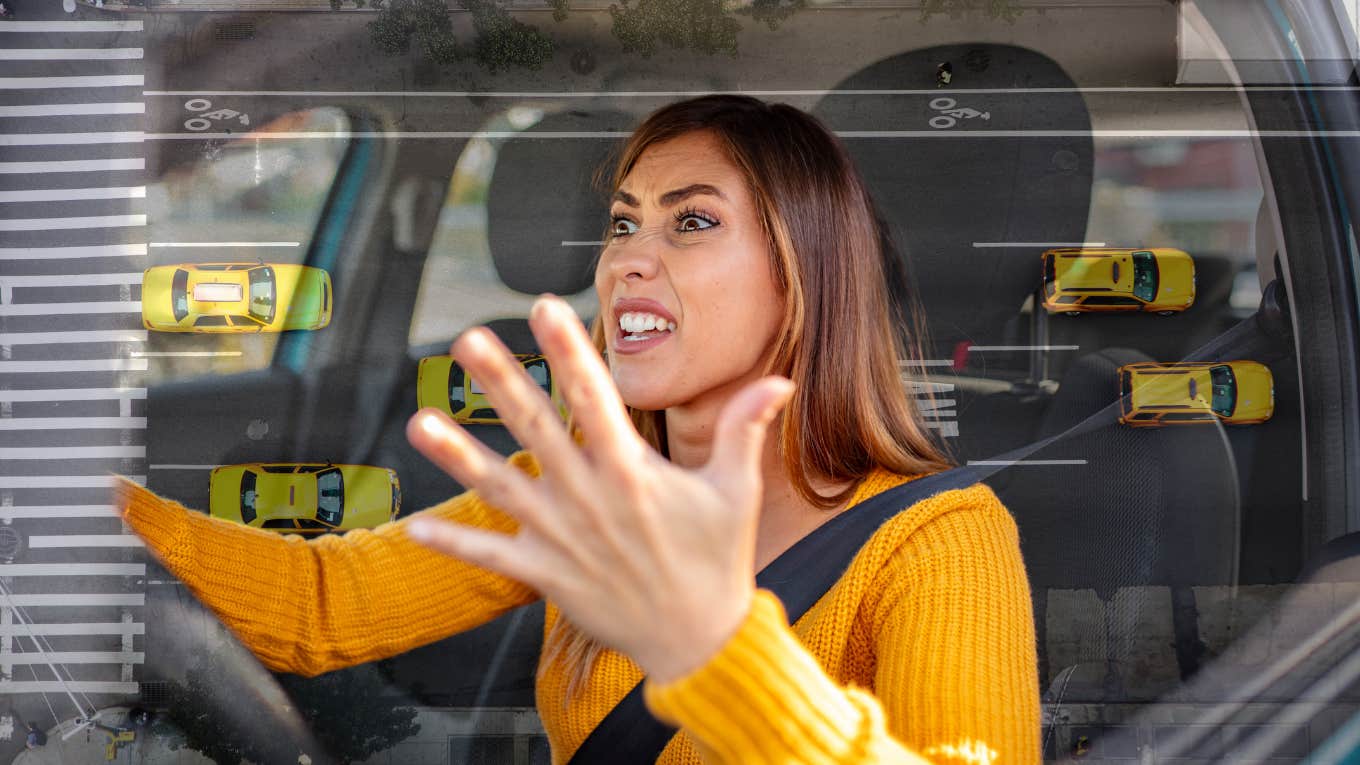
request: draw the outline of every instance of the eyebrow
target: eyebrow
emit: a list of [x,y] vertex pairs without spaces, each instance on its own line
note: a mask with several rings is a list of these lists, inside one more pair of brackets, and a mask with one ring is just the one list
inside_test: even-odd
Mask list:
[[[673,205],[691,196],[699,194],[707,194],[715,196],[727,202],[731,202],[719,189],[712,185],[704,183],[697,183],[681,188],[666,192],[659,197],[659,205],[664,206]],[[620,201],[629,206],[636,207],[640,206],[639,202],[636,197],[620,189],[615,191],[611,201]]]

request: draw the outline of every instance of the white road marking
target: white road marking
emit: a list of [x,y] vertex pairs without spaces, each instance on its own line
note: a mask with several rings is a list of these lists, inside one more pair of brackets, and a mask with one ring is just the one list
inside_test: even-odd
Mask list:
[[143,59],[143,48],[82,48],[30,49],[0,49],[0,60],[54,60],[58,61],[73,60],[126,60]]
[[78,576],[145,576],[147,566],[143,563],[47,563],[43,564],[0,564],[0,576],[11,577]]
[[127,634],[140,635],[145,634],[145,624],[136,622],[108,622],[106,623],[73,623],[19,624],[0,625],[0,635],[19,636],[26,636],[30,634],[45,635],[114,635]]
[[[73,488],[91,488],[110,489],[113,484],[112,475],[80,475],[78,476],[0,476],[0,488],[13,489],[46,489],[65,490]],[[124,477],[144,486],[146,482],[146,475]]]
[[602,241],[562,241],[560,246],[600,246],[605,243]]
[[[27,446],[0,448],[0,459],[17,460],[114,459],[123,458],[146,458],[146,446],[85,446],[37,447]],[[75,417],[67,418],[48,418],[72,420],[77,423],[85,418]],[[65,427],[82,427],[77,424]]]
[[[147,399],[147,388],[77,388],[73,389],[12,390],[0,390],[0,401],[63,401],[125,399]],[[1,512],[4,506],[0,506]]]
[[146,186],[137,187],[118,187],[75,189],[60,189],[0,191],[0,202],[20,202],[65,201],[84,199],[146,198]]
[[166,464],[153,464],[148,466],[149,470],[210,470],[221,466],[217,465]]
[[[28,694],[64,694],[69,692],[126,695],[139,694],[141,684],[134,682],[69,680],[60,682],[56,681],[0,681],[0,695],[7,694],[15,695]],[[18,22],[0,22],[5,25]]]
[[994,351],[1016,351],[1039,350],[1079,350],[1079,345],[998,345],[996,346],[968,346],[967,350],[971,352]]
[[899,360],[899,367],[918,367],[953,366],[955,362],[951,359],[936,359],[928,360],[922,359],[920,360]]
[[0,117],[34,117],[57,116],[90,115],[145,114],[145,105],[139,102],[107,102],[105,103],[59,104],[43,104],[0,106]]
[[13,594],[4,600],[4,605],[33,606],[60,606],[64,607],[75,606],[143,606],[145,599],[144,594],[132,593],[100,594],[82,593],[65,594],[55,593],[46,593],[44,594]]
[[153,242],[148,245],[154,248],[181,247],[295,247],[300,246],[301,242]]
[[125,143],[138,143],[144,141],[146,134],[140,131],[111,131],[107,132],[80,132],[24,134],[8,134],[0,135],[0,146],[103,145]]
[[1106,242],[972,242],[972,248],[999,248],[1022,247],[1045,248],[1072,247],[1106,247]]
[[1066,460],[1032,460],[1023,459],[1019,460],[968,460],[967,465],[998,465],[1002,466],[1025,465],[1047,466],[1062,465],[1082,465],[1087,464],[1087,460],[1082,459]]
[[144,256],[148,253],[146,243],[124,244],[64,247],[36,247],[0,248],[0,260],[26,260],[71,259],[102,257],[133,257]]
[[0,162],[0,174],[23,174],[79,172],[98,172],[118,170],[144,170],[145,158],[90,159],[25,162]]
[[0,305],[0,316],[23,316],[134,313],[141,313],[141,301],[110,301],[107,302],[57,303],[36,303]]
[[18,21],[10,20],[0,25],[0,32],[110,32],[143,31],[143,22],[139,20],[113,21]]
[[37,535],[29,536],[27,541],[29,549],[113,547],[141,547],[145,545],[140,538],[133,534],[92,534],[88,535],[70,534],[63,535]]
[[0,219],[0,231],[33,231],[146,226],[148,217],[143,214],[136,215],[89,216],[79,217],[22,219]]
[[118,517],[119,513],[110,505],[43,505],[39,506],[0,506],[0,519],[41,518],[63,518]]
[[[0,418],[0,431],[6,431],[84,429],[144,429],[148,426],[146,417],[68,417],[36,418]],[[135,447],[142,450],[141,454],[128,456],[145,456],[143,447]],[[134,448],[132,447],[107,447],[111,448]],[[8,451],[0,448],[0,452]]]
[[[139,343],[147,341],[148,332],[144,330],[91,330],[89,331],[0,333],[0,345],[46,344],[57,343],[84,343],[117,342]],[[0,400],[5,400],[5,391],[0,391]]]
[[4,654],[4,663],[13,665],[44,664],[48,663],[73,665],[80,664],[117,664],[124,663],[139,664],[144,663],[144,652],[84,652],[62,651],[45,651],[41,652],[18,652]]
[[154,357],[238,357],[244,354],[240,351],[192,351],[170,352],[152,352],[132,351],[130,355],[135,358]]
[[0,373],[70,372],[101,371],[148,371],[147,360],[127,359],[80,359],[78,360],[31,361],[0,361]]
[[0,285],[11,288],[99,286],[131,284],[140,284],[143,276],[139,271],[129,273],[115,273],[15,276],[0,276]]
[[11,89],[57,89],[80,88],[119,87],[144,86],[144,75],[131,75],[56,76],[48,77],[0,77],[0,90]]

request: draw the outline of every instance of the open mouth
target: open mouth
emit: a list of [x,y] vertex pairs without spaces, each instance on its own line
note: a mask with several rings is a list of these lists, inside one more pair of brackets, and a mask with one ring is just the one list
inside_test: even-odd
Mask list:
[[676,329],[675,323],[657,315],[643,312],[629,312],[619,316],[614,346],[616,351],[623,353],[634,353],[654,347],[670,337]]

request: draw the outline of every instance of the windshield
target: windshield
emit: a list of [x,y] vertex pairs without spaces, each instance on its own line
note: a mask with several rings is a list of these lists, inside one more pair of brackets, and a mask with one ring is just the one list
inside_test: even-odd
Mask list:
[[1230,365],[1220,365],[1211,368],[1210,373],[1212,388],[1211,408],[1217,414],[1224,417],[1230,417],[1235,410],[1237,393],[1234,375]]
[[332,526],[338,526],[342,522],[344,501],[344,490],[342,473],[338,468],[332,467],[316,474],[317,488],[317,519]]
[[171,289],[172,308],[174,319],[178,322],[188,316],[188,272],[182,269],[176,269],[173,275]]
[[272,321],[275,310],[275,287],[274,272],[272,268],[266,267],[252,269],[249,273],[250,297],[248,308],[250,315],[266,323]]
[[250,524],[257,516],[256,506],[257,492],[256,488],[257,476],[253,471],[247,470],[241,476],[240,497],[240,508],[243,522]]
[[545,360],[540,359],[524,364],[525,368],[531,378],[546,393],[550,395],[552,393],[548,366]]
[[1146,302],[1151,302],[1155,300],[1158,288],[1158,273],[1154,255],[1150,252],[1137,252],[1132,255],[1134,266],[1134,285],[1133,294],[1138,298]]
[[449,373],[448,394],[451,413],[458,414],[466,405],[466,393],[464,384],[465,376],[459,364],[451,364]]

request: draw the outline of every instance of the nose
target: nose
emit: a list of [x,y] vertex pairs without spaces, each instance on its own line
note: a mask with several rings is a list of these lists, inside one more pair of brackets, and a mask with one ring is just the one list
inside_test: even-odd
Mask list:
[[658,243],[649,242],[644,239],[640,241],[626,241],[608,246],[602,255],[601,266],[614,279],[626,281],[654,279],[659,269],[660,259],[658,251]]

